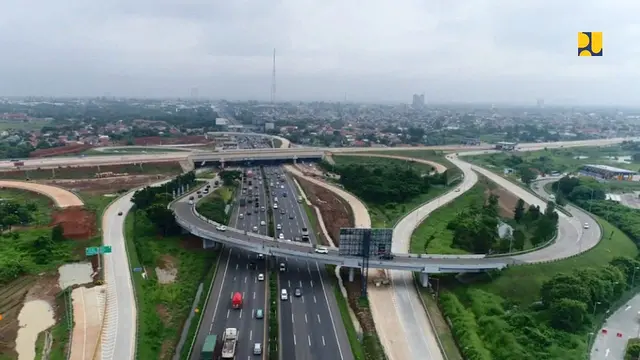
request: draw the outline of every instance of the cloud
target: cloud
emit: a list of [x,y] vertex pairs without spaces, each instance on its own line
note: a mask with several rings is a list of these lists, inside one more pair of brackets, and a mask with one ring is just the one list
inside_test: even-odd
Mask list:
[[[632,104],[637,102],[636,85],[640,79],[636,58],[638,47],[633,45],[640,31],[634,16],[640,9],[638,1],[620,0],[605,3],[600,1],[502,0],[270,0],[201,1],[197,0],[113,0],[101,1],[71,0],[56,2],[41,0],[3,0],[0,4],[0,95],[102,95],[106,93],[128,96],[187,96],[193,87],[198,87],[201,96],[234,99],[269,99],[273,48],[277,49],[277,99],[340,100],[346,92],[352,100],[385,101],[409,101],[413,92],[425,92],[428,102],[471,101],[532,103],[541,96],[548,103],[571,101],[581,104]],[[604,31],[604,56],[600,58],[577,58],[576,37],[577,31]]]

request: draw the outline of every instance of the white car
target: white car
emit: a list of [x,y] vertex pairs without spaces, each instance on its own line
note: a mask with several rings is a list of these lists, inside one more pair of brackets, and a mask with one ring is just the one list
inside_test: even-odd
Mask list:
[[284,240],[284,236],[283,233],[280,233],[278,237],[278,239],[283,240]]
[[284,185],[281,185],[281,189],[284,189],[285,188]]
[[253,226],[252,231],[254,232],[258,232],[258,230],[257,226]]
[[588,223],[584,223],[584,229],[589,229],[589,227],[590,227]]
[[288,293],[286,289],[282,289],[281,292],[281,300],[285,301],[288,300]]
[[261,221],[260,224],[262,226],[266,226],[266,222],[265,221]]
[[264,281],[265,279],[265,278],[264,274],[260,273],[259,275],[258,273],[258,281]]
[[244,219],[244,214],[242,213],[240,213],[239,216],[240,219]]
[[193,200],[189,200],[189,205],[193,205],[194,203],[194,201]]
[[276,202],[273,206],[273,209],[278,209],[278,205]]
[[227,227],[223,225],[218,225],[217,227],[216,225],[216,230],[221,231],[223,232],[227,230]]
[[324,247],[320,247],[320,246],[316,248],[315,247],[315,252],[321,254],[328,254],[328,248]]
[[282,230],[282,225],[281,224],[277,224],[276,227],[277,230]]

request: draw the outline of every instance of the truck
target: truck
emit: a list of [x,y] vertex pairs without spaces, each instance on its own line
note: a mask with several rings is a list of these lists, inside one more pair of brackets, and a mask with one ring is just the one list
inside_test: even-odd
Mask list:
[[223,359],[233,359],[235,355],[237,342],[238,338],[238,330],[235,328],[226,328],[223,337],[223,343],[221,357]]
[[301,230],[302,234],[302,240],[305,241],[309,241],[309,233],[307,228],[305,227],[304,226]]
[[16,161],[12,164],[16,167],[24,166],[24,161]]
[[205,341],[202,347],[200,354],[200,360],[213,360],[214,358],[214,354],[217,343],[217,335],[208,335],[205,339]]
[[234,309],[238,309],[242,307],[242,301],[243,303],[242,294],[239,292],[235,292],[232,298],[232,306]]

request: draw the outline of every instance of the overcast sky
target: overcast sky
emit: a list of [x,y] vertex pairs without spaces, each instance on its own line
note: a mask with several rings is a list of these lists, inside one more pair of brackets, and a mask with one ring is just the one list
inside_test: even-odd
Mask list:
[[[629,105],[640,104],[640,51],[637,42],[640,37],[640,0],[629,0],[309,0],[0,0],[0,95],[104,96],[188,97],[195,87],[201,97],[268,100],[270,95],[273,47],[277,49],[277,100],[339,100],[368,101],[410,102],[413,93],[425,93],[427,102],[474,102],[535,104],[536,98],[544,98],[547,104],[594,104]],[[604,31],[604,57],[577,57],[577,31]]]

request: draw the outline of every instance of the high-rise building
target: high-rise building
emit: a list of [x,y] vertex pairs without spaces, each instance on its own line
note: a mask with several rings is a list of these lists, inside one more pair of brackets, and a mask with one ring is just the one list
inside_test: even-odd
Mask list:
[[413,96],[412,107],[417,109],[418,108],[423,108],[425,105],[425,98],[424,94],[414,94]]

